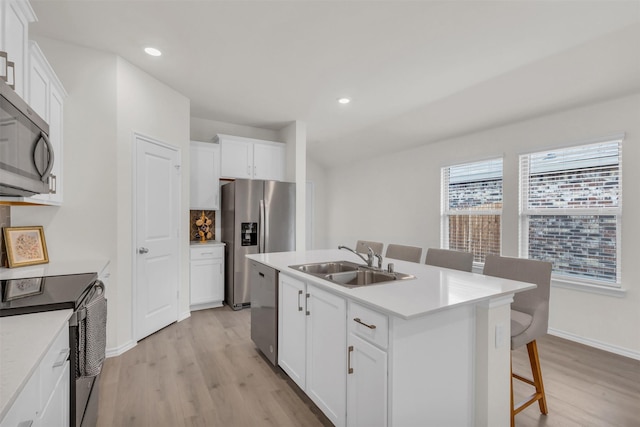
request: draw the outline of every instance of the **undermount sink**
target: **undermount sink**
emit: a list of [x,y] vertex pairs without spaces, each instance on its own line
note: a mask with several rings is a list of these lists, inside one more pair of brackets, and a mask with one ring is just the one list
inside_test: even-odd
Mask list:
[[387,283],[399,280],[415,279],[415,276],[408,274],[384,271],[347,261],[333,261],[329,262],[293,265],[289,267],[308,274],[325,279],[336,284],[348,287],[355,287],[383,283]]

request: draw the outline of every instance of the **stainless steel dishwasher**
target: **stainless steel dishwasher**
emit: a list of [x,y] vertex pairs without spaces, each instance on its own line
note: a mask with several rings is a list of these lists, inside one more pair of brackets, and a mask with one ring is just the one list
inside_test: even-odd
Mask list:
[[251,329],[251,338],[258,348],[275,367],[277,364],[277,349],[278,339],[277,335],[278,331],[277,321],[278,317],[278,271],[265,265],[255,261],[250,261]]

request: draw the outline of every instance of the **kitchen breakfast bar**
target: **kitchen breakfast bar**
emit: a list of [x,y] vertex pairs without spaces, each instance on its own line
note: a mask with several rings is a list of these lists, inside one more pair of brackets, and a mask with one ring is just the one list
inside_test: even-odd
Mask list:
[[362,262],[355,254],[335,249],[248,255],[249,259],[279,271],[277,309],[278,323],[278,364],[336,426],[403,426],[508,426],[510,422],[510,304],[515,293],[536,288],[531,284],[386,258],[382,266],[385,271],[391,262],[396,272],[416,276],[408,280],[399,280],[357,287],[347,287],[291,267],[302,264],[338,261]]

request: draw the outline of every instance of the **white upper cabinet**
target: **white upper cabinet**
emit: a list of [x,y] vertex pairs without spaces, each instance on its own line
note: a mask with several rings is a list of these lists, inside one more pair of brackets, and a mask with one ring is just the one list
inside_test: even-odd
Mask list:
[[55,205],[60,205],[63,201],[63,101],[66,96],[66,92],[55,73],[35,41],[29,41],[29,64],[27,101],[31,108],[49,124],[49,137],[54,153],[54,163],[49,181],[49,193],[37,195],[30,198],[34,202]]
[[24,100],[28,79],[29,46],[28,33],[28,24],[36,20],[35,14],[28,1],[24,0],[2,0],[0,3],[0,51],[7,52],[7,60],[14,63],[13,69],[10,73],[9,82],[15,78],[15,90]]
[[253,179],[271,180],[284,181],[285,177],[285,148],[284,144],[276,143],[278,145],[262,143],[255,143],[253,146]]
[[285,177],[285,144],[276,142],[218,134],[215,140],[220,143],[221,153],[221,177],[283,181]]
[[191,166],[190,175],[190,208],[194,210],[219,210],[219,203],[220,151],[220,146],[217,144],[195,141],[191,141],[190,148],[190,162]]

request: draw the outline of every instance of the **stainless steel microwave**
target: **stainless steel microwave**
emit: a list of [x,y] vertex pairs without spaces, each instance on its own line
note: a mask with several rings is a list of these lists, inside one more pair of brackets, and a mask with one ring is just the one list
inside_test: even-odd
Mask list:
[[25,103],[5,82],[0,79],[0,196],[31,196],[35,194],[49,193],[49,178],[54,160],[54,152],[48,137],[49,133],[49,125]]

